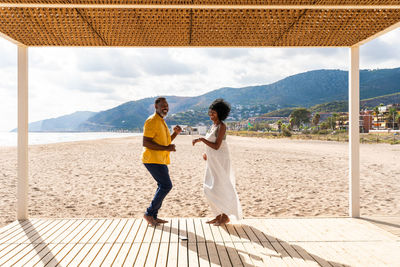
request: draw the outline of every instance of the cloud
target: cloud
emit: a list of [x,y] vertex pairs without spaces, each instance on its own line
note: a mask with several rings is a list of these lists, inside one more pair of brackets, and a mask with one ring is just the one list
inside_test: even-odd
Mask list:
[[384,35],[381,37],[371,41],[360,48],[360,64],[362,68],[372,68],[370,69],[379,68],[383,68],[398,67],[400,64],[400,28]]
[[17,66],[17,46],[13,45],[11,42],[7,41],[4,39],[0,38],[0,69],[7,68],[13,68]]
[[207,56],[215,59],[216,58],[230,60],[242,57],[244,57],[248,56],[250,52],[248,51],[251,49],[245,48],[231,48],[227,49],[213,48],[210,48],[206,49],[202,49],[203,54],[207,55]]

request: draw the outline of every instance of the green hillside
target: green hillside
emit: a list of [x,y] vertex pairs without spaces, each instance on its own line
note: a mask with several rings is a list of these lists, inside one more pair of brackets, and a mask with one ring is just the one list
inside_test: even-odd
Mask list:
[[[232,106],[231,120],[239,120],[254,116],[258,116],[275,110],[301,106],[309,108],[322,103],[329,103],[315,107],[316,111],[328,110],[337,111],[343,110],[348,97],[348,72],[340,70],[316,70],[294,75],[268,85],[251,86],[240,88],[223,88],[195,97],[167,96],[170,106],[170,111],[167,119],[168,123],[193,124],[207,120],[206,111],[209,104],[216,98],[223,98],[230,102]],[[140,131],[146,118],[154,112],[154,97],[128,102],[111,109],[100,112],[81,124],[78,128],[82,131],[133,130]],[[395,69],[373,70],[360,70],[360,92],[361,98],[375,98],[400,92],[400,68]],[[285,115],[290,110],[283,110],[268,116],[279,116],[279,114]],[[371,99],[369,103],[376,101],[382,102],[382,99]]]

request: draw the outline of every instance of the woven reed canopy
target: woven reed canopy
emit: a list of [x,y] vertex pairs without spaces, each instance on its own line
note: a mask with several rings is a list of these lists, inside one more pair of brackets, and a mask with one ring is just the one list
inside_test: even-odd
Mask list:
[[367,0],[363,1],[327,0],[302,0],[298,1],[290,0],[227,0],[202,0],[83,0],[0,0],[0,34],[20,44],[28,46],[115,46],[202,47],[249,47],[320,46],[324,47],[351,46],[358,44],[394,25],[400,25],[400,0]]

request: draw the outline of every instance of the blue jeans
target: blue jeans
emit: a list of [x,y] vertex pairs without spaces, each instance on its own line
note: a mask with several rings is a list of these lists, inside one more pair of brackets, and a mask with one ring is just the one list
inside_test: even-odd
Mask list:
[[153,164],[145,163],[144,165],[156,181],[158,186],[156,192],[152,201],[150,205],[147,209],[145,215],[151,216],[155,219],[157,219],[157,215],[160,208],[164,199],[169,192],[172,188],[172,182],[171,182],[167,165],[161,164]]

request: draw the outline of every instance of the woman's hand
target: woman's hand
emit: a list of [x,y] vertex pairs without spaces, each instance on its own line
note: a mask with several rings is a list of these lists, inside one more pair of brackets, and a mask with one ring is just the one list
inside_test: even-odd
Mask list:
[[192,139],[192,144],[193,146],[197,143],[203,140],[200,140],[203,138],[198,138],[193,140]]
[[207,159],[207,154],[206,153],[202,153],[204,154],[202,155],[204,160],[206,161]]

